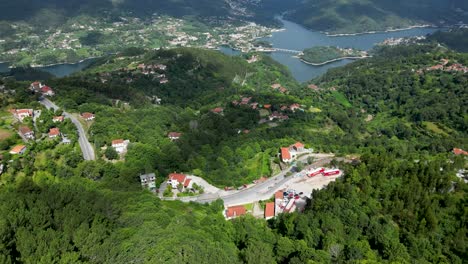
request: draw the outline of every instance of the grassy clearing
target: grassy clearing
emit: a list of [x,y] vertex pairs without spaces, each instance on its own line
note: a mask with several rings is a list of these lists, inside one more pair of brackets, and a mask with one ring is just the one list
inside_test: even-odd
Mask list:
[[340,103],[344,106],[347,107],[352,107],[351,103],[350,103],[342,93],[335,91],[333,92],[332,93],[333,97]]
[[438,124],[431,122],[425,122],[427,121],[423,122],[424,127],[432,132],[433,132],[440,135],[447,136],[449,135],[444,131],[444,130],[440,128]]
[[11,135],[12,137],[12,132],[4,129],[0,128],[0,140],[4,140],[10,137]]

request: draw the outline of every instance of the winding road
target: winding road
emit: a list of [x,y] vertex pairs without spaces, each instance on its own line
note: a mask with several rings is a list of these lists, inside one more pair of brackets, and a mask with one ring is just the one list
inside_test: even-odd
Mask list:
[[[209,203],[221,198],[226,206],[245,204],[268,199],[285,184],[295,178],[292,176],[286,176],[293,166],[292,166],[261,183],[257,184],[249,188],[238,191],[224,191],[222,190],[217,193],[206,193],[199,196],[176,198],[162,198],[165,200],[180,200],[186,202],[192,201],[200,203]],[[309,166],[318,167],[327,164],[334,158],[334,154],[308,154],[299,158],[298,161],[304,161],[309,157],[314,157],[316,161]],[[336,159],[340,161],[340,158]]]
[[[95,160],[95,155],[94,150],[92,146],[88,140],[84,129],[82,125],[76,117],[66,112],[62,112],[65,118],[69,118],[72,122],[77,128],[78,133],[79,137],[78,140],[82,153],[84,160]],[[53,102],[46,98],[41,97],[39,101],[39,102],[43,105],[48,109],[52,109],[56,110],[60,108],[54,103]]]

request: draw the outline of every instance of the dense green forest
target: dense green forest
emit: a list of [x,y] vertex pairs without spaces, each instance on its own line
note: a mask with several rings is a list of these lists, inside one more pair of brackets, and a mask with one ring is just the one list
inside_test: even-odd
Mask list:
[[461,28],[459,29],[454,29],[447,32],[442,31],[438,31],[428,36],[427,39],[430,43],[432,41],[443,44],[456,51],[461,52],[468,52],[468,28]]
[[356,33],[370,31],[378,31],[385,30],[389,28],[401,28],[416,24],[428,23],[435,24],[449,25],[457,23],[461,21],[467,21],[467,13],[468,7],[466,2],[453,0],[438,0],[422,1],[418,0],[404,1],[399,1],[379,0],[375,1],[363,0],[336,0],[332,1],[328,0],[310,0],[303,2],[287,15],[287,18],[313,29],[334,33]]
[[[84,161],[79,150],[76,133],[70,121],[59,124],[51,123],[52,116],[62,114],[62,109],[52,113],[39,105],[37,96],[27,89],[31,83],[5,78],[0,83],[7,91],[0,94],[1,163],[8,166],[0,178],[0,258],[5,263],[218,263],[226,262],[239,263],[467,263],[467,185],[454,174],[468,165],[465,157],[451,154],[453,147],[468,149],[468,81],[466,73],[450,69],[452,65],[468,65],[468,55],[434,45],[414,45],[380,48],[374,56],[333,70],[313,81],[316,87],[297,83],[286,69],[269,57],[258,54],[260,61],[250,64],[245,61],[253,54],[230,57],[217,52],[188,48],[147,52],[135,49],[99,59],[85,71],[69,77],[46,80],[56,93],[52,100],[70,113],[93,112],[97,119],[84,125],[99,158],[95,161]],[[315,191],[304,212],[282,215],[266,222],[249,216],[230,221],[224,221],[222,200],[208,205],[162,201],[149,192],[140,190],[139,173],[155,172],[159,184],[173,171],[195,174],[218,186],[238,186],[263,176],[271,176],[278,165],[277,148],[300,141],[320,152],[333,152],[339,156],[353,155],[359,159],[353,163],[339,164],[346,176],[322,190]],[[12,155],[7,152],[22,140],[13,132],[16,128],[7,109],[25,107],[43,110],[35,134],[47,133],[50,127],[58,126],[72,141],[68,146],[48,139],[29,143],[25,155]],[[129,139],[131,144],[124,160],[108,162],[101,148],[117,138]],[[267,120],[274,111],[288,116],[287,121]],[[179,132],[183,135],[176,142],[167,139],[168,132]],[[156,69],[147,70],[147,65],[165,65]],[[436,70],[429,69],[446,61],[446,65]],[[282,91],[271,86],[278,83],[286,89]],[[287,107],[297,103],[301,110]],[[216,107],[223,108],[221,112],[211,112]],[[32,128],[32,119],[24,121]]]

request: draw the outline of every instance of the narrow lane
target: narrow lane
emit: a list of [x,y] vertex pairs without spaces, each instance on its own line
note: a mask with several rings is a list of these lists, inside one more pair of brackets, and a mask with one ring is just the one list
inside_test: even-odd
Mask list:
[[[77,118],[70,114],[66,112],[63,112],[65,118],[69,118],[72,122],[77,128],[78,134],[79,136],[78,140],[80,147],[82,151],[83,158],[86,160],[95,160],[95,155],[94,150],[92,146],[88,140],[84,129],[82,125]],[[60,108],[59,107],[47,98],[40,98],[39,102],[43,105],[48,109],[52,109],[56,110]]]

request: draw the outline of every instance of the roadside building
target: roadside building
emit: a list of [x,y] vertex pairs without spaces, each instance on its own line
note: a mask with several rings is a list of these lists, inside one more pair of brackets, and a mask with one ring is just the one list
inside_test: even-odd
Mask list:
[[81,116],[84,120],[89,121],[91,121],[95,119],[95,115],[91,113],[87,112],[85,112],[81,114]]
[[227,220],[235,218],[246,214],[247,212],[245,206],[241,205],[239,206],[234,206],[226,208],[225,213],[225,217]]
[[170,184],[173,189],[175,189],[179,187],[179,185],[182,185],[183,189],[190,188],[188,189],[192,188],[193,183],[191,179],[186,176],[187,175],[176,173],[173,173],[169,174],[167,183]]
[[224,109],[220,107],[216,107],[218,108],[211,109],[211,112],[217,114],[222,114],[224,110]]
[[275,204],[274,202],[270,202],[265,204],[265,209],[264,216],[266,220],[273,218],[275,215]]
[[48,86],[45,85],[41,87],[41,91],[44,96],[54,96],[55,94],[53,90]]
[[56,122],[63,122],[64,120],[64,116],[54,116],[53,119],[54,124]]
[[23,122],[24,119],[28,117],[33,117],[34,113],[33,109],[11,109],[10,111],[14,117],[20,121],[21,122]]
[[293,158],[292,157],[290,152],[288,148],[282,147],[281,150],[281,160],[286,163],[287,163],[291,162]]
[[145,188],[152,190],[156,188],[156,178],[155,173],[150,173],[148,174],[140,175],[140,179],[142,187]]

